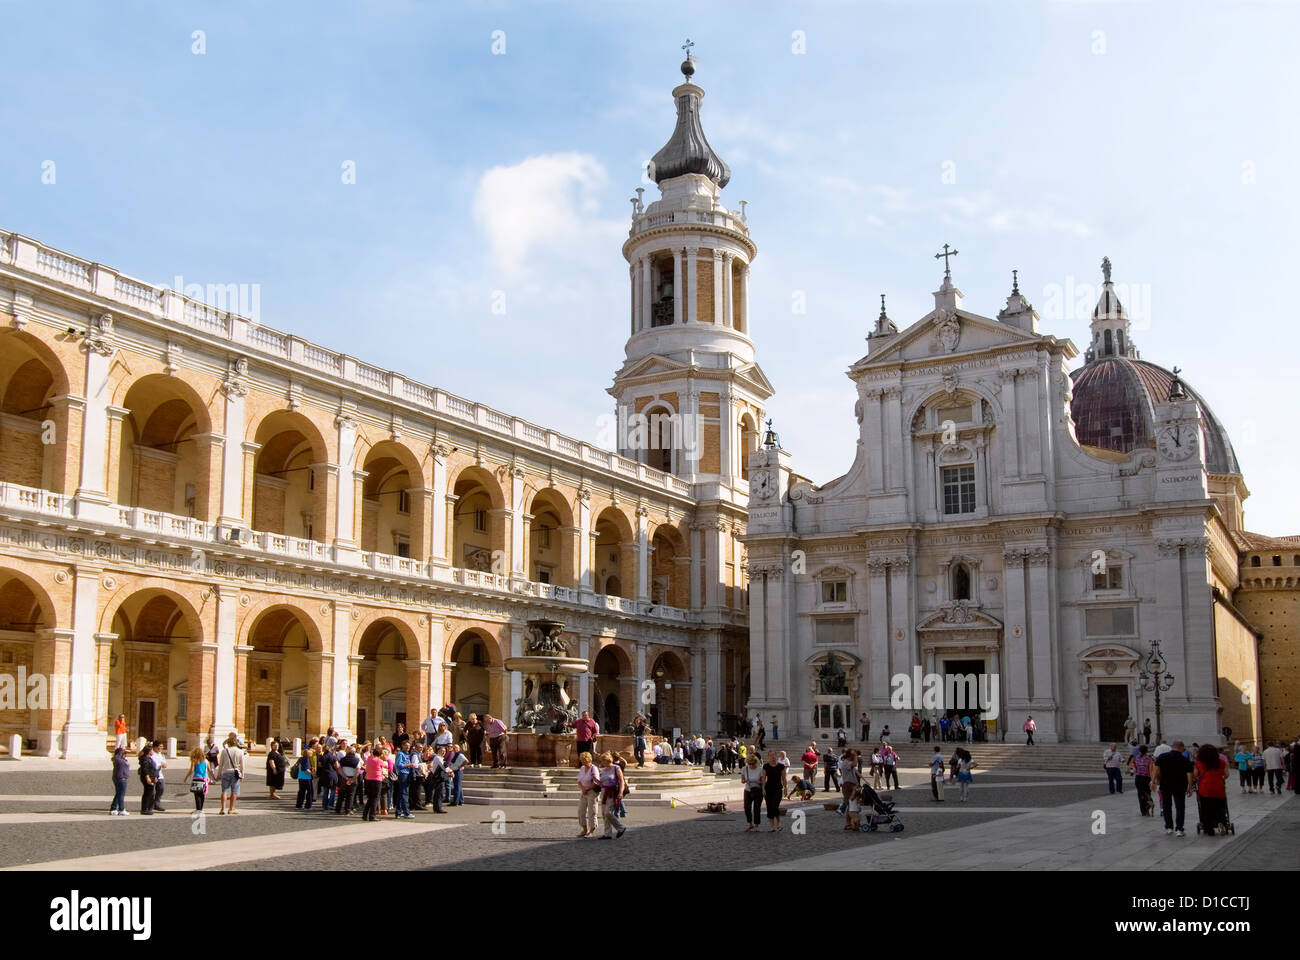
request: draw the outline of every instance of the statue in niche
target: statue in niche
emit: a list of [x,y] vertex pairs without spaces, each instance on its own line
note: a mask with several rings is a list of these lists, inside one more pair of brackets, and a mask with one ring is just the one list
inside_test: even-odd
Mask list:
[[818,675],[820,693],[827,695],[847,695],[847,683],[845,674],[834,653],[830,652]]

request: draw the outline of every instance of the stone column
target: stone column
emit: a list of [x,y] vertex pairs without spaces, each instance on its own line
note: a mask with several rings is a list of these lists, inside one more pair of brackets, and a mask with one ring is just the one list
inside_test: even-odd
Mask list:
[[444,498],[445,508],[443,512],[445,517],[444,521],[446,556],[448,564],[453,567],[461,567],[464,563],[464,556],[456,556],[455,545],[455,509],[459,496],[452,494],[446,494]]
[[436,708],[441,707],[444,703],[451,702],[451,671],[454,667],[454,663],[449,664],[444,662],[447,656],[444,619],[440,616],[428,615],[428,658],[433,665],[441,665],[441,669],[432,669],[430,674],[429,695],[429,705]]
[[713,267],[713,309],[709,321],[720,325],[723,319],[723,254],[719,249],[715,248],[712,253]]
[[354,510],[355,502],[354,480],[353,476],[358,423],[352,417],[340,414],[336,419],[338,450],[338,488],[336,498],[334,541],[335,548],[351,554],[357,547]]
[[725,268],[725,311],[724,320],[726,327],[735,328],[734,281],[734,255],[729,252],[724,252]]
[[1027,603],[1030,626],[1029,632],[1031,672],[1030,676],[1031,696],[1034,702],[1034,716],[1041,730],[1044,725],[1043,720],[1047,720],[1046,740],[1055,740],[1054,715],[1056,703],[1053,669],[1054,621],[1050,604],[1051,598],[1048,582],[1048,569],[1052,556],[1050,549],[1038,548],[1029,552],[1026,558],[1029,574]]
[[407,489],[410,507],[409,536],[410,555],[414,560],[425,561],[432,560],[432,540],[430,534],[430,527],[434,517],[435,491],[431,488],[416,486]]
[[352,603],[335,600],[332,604],[332,651],[329,656],[332,667],[332,684],[330,696],[330,715],[326,726],[334,726],[341,738],[352,741],[354,733],[353,723],[355,718],[350,704],[353,687],[351,681],[351,670],[348,663],[352,645]]
[[[134,484],[131,480],[127,489],[121,489],[121,466],[124,455],[123,421],[131,412],[124,407],[107,406],[104,411],[107,420],[105,441],[106,447],[106,464],[118,464],[118,469],[111,470],[105,478],[105,492],[110,501],[124,505],[133,505]],[[83,417],[83,430],[85,429]]]
[[[67,697],[64,703],[55,702],[59,686],[50,682],[47,693],[53,708],[61,714],[66,706],[66,720],[63,724],[60,755],[65,758],[81,758],[104,757],[107,718],[97,718],[95,712],[96,692],[99,684],[96,658],[98,647],[96,636],[99,578],[103,572],[101,568],[79,565],[74,568],[72,628],[67,659]],[[52,681],[63,673],[59,668],[61,658],[56,656],[55,669],[49,671]]]
[[432,661],[417,659],[408,659],[405,663],[407,671],[405,699],[408,731],[419,731],[419,725],[428,715],[430,709],[439,709],[442,704],[432,704],[430,695],[431,685]]
[[256,518],[254,505],[256,466],[256,459],[262,445],[252,442],[242,442],[240,446],[243,462],[241,508],[240,514],[247,529],[255,529]]
[[213,722],[220,736],[235,729],[234,707],[235,685],[234,681],[236,634],[236,615],[238,600],[238,589],[229,585],[214,584],[211,588],[214,614],[213,635],[216,645],[213,673]]
[[639,288],[637,263],[633,262],[629,266],[630,290],[630,327],[629,336],[634,336],[638,331],[639,314],[638,295]]
[[[246,459],[242,445],[245,419],[244,398],[248,389],[241,384],[230,380],[221,386],[224,397],[224,443],[222,449],[220,508],[217,520],[219,525],[238,528],[247,528],[251,522],[251,504],[244,500]],[[246,503],[249,516],[245,515]]]
[[1001,382],[1001,401],[1004,421],[999,426],[998,432],[1001,436],[1003,468],[1008,479],[1020,478],[1021,473],[1019,443],[1019,431],[1016,389],[1018,371],[1013,369],[1004,369],[999,371]]
[[96,674],[94,682],[95,716],[96,722],[105,721],[107,730],[107,721],[109,717],[109,690],[111,679],[111,664],[112,644],[119,636],[112,633],[95,633],[94,637],[96,648]]
[[636,583],[634,597],[640,601],[649,601],[649,573],[648,510],[644,507],[638,507],[636,511],[636,558],[635,573]]
[[684,288],[682,271],[683,263],[683,248],[677,248],[673,250],[674,264],[674,325],[682,324],[683,320],[683,304]]
[[697,524],[692,524],[689,529],[690,572],[689,577],[689,605],[692,610],[698,610],[703,606],[701,581],[705,563],[704,526]]
[[703,653],[699,648],[693,648],[691,652],[691,680],[689,721],[692,731],[696,733],[705,732],[707,719],[703,702],[704,680]]
[[581,487],[577,493],[577,507],[579,516],[577,542],[577,580],[580,590],[590,592],[595,589],[592,565],[593,555],[591,549],[590,540],[592,535],[591,526],[592,521],[590,501],[591,493],[587,487]]
[[[345,674],[348,692],[347,699],[347,710],[344,720],[347,729],[353,732],[353,737],[359,737],[362,732],[358,728],[358,711],[363,706],[369,707],[369,704],[361,704],[358,699],[360,669],[366,658],[359,655],[350,655],[346,657]],[[376,715],[372,717],[373,709],[368,712],[368,725],[372,723],[378,724],[381,718]],[[373,729],[366,732],[371,734],[373,740]]]
[[448,448],[436,443],[431,446],[432,472],[432,493],[430,507],[432,522],[431,540],[429,546],[429,555],[432,562],[439,565],[446,565],[450,557],[448,514],[446,507],[447,483],[446,459],[450,452]]
[[511,534],[510,551],[511,555],[509,572],[513,575],[527,580],[527,559],[525,549],[525,527],[524,520],[525,510],[523,502],[525,471],[521,468],[515,468],[510,471],[511,483]]
[[587,662],[588,666],[587,672],[577,677],[577,698],[579,711],[591,711],[590,689],[592,673],[590,652],[591,648],[590,638],[581,637],[578,642],[577,655]]
[[647,715],[645,696],[647,675],[647,652],[648,644],[644,641],[637,640],[635,644],[635,668],[636,674],[635,679],[636,687],[634,705],[634,710],[643,715]]
[[1005,688],[1005,701],[1007,709],[1015,715],[1017,723],[1023,721],[1022,712],[1030,713],[1030,670],[1028,634],[1031,625],[1026,604],[1025,575],[1025,551],[1021,548],[1008,548],[1004,553],[1003,581],[1005,608],[1004,643],[1006,654],[1002,683]]
[[687,321],[691,323],[698,323],[698,247],[686,247],[687,263]]
[[249,655],[256,649],[249,645],[237,644],[234,649],[235,658],[233,710],[235,730],[249,731],[248,723],[250,719],[247,715],[247,684]]
[[653,320],[654,287],[653,280],[653,268],[649,256],[642,256],[640,260],[642,275],[641,312],[639,329],[644,330],[651,327]]
[[749,319],[750,297],[749,291],[750,265],[745,263],[741,277],[741,305],[737,315],[737,330],[743,334],[748,335],[749,329]]
[[702,680],[704,688],[704,721],[706,729],[716,732],[721,729],[720,716],[722,709],[722,698],[725,692],[726,679],[723,672],[723,662],[721,644],[717,636],[707,639],[704,654],[704,674]]
[[109,502],[107,482],[109,437],[108,409],[113,387],[109,380],[115,350],[111,338],[112,316],[105,315],[99,321],[91,323],[88,334],[80,346],[86,358],[84,388],[85,406],[80,447],[81,463],[80,482],[76,497],[78,516],[87,516],[107,519],[109,514],[105,508]]
[[[890,625],[885,614],[887,608],[887,581],[888,559],[874,556],[868,560],[868,608],[871,612],[870,624],[870,702],[872,711],[889,710],[890,685]],[[878,728],[882,724],[878,719],[874,724]]]

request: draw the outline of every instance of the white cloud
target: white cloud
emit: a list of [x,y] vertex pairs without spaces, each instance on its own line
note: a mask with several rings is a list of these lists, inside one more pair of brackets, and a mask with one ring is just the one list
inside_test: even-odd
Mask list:
[[494,269],[507,276],[533,273],[539,257],[570,252],[577,261],[597,240],[602,246],[627,229],[624,223],[599,219],[599,193],[609,180],[603,167],[591,154],[558,153],[530,157],[515,166],[499,166],[486,171],[478,183],[473,206],[475,220],[487,235]]

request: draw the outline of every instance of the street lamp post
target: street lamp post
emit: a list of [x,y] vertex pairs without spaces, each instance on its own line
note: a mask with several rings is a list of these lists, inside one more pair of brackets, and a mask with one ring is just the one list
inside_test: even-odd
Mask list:
[[1153,692],[1155,699],[1156,729],[1157,743],[1162,740],[1162,719],[1161,694],[1171,689],[1175,676],[1166,670],[1166,664],[1161,654],[1158,640],[1152,640],[1151,650],[1147,657],[1144,665],[1138,676],[1138,680],[1143,690]]

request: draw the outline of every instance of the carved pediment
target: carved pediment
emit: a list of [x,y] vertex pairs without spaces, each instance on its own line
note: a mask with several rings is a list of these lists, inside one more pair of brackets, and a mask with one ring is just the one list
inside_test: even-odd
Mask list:
[[1002,622],[980,610],[978,606],[966,601],[956,601],[945,605],[941,608],[923,617],[917,626],[918,631],[931,630],[1002,630],[1003,626]]

